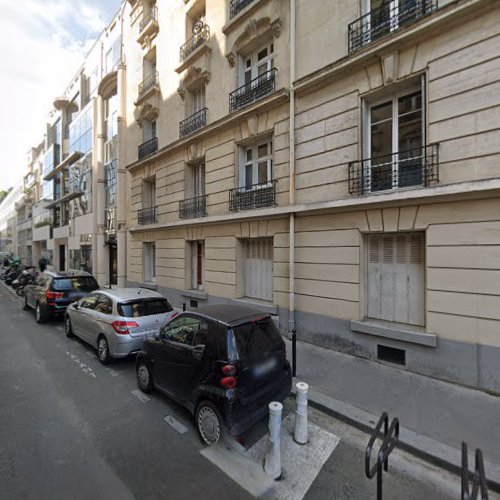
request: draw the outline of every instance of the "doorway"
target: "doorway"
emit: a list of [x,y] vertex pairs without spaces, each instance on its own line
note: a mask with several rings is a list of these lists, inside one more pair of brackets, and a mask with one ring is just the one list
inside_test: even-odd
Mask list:
[[65,271],[66,267],[66,249],[65,245],[59,245],[59,270],[61,271]]
[[109,285],[117,285],[117,246],[115,242],[109,244]]

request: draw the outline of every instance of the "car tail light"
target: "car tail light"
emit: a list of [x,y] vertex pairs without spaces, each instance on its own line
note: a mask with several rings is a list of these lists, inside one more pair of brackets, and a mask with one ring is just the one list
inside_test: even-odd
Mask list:
[[177,312],[173,312],[173,313],[170,318],[170,320],[176,317],[179,313]]
[[221,379],[220,384],[226,389],[233,389],[236,385],[237,382],[235,377],[229,376],[230,377],[225,377]]
[[128,334],[130,333],[129,329],[132,328],[137,328],[139,325],[134,321],[114,321],[111,325],[115,331],[119,334]]
[[236,373],[236,367],[233,365],[226,365],[222,367],[222,373],[226,376],[234,376]]
[[65,297],[63,292],[55,292],[47,290],[45,293],[46,300],[50,303],[56,299]]

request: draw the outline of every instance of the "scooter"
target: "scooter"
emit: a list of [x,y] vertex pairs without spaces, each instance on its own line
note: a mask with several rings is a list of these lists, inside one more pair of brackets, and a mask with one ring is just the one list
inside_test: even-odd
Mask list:
[[39,274],[34,267],[30,267],[32,268],[27,268],[23,270],[21,274],[17,279],[13,281],[12,286],[16,291],[16,294],[22,297],[24,296],[24,287],[29,284],[33,282]]
[[12,286],[13,281],[17,279],[21,274],[23,270],[23,268],[22,267],[19,267],[12,269],[5,279],[5,283],[10,286]]

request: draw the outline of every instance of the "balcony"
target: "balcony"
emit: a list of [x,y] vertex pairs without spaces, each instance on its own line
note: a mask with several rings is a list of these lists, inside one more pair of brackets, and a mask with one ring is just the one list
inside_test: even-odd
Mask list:
[[157,207],[152,207],[148,208],[145,208],[138,210],[138,224],[143,225],[156,223],[157,221]]
[[229,111],[232,112],[249,105],[274,92],[275,90],[275,75],[277,71],[276,67],[262,74],[230,93],[229,98]]
[[235,212],[242,210],[256,209],[259,208],[272,207],[276,205],[276,185],[277,181],[274,180],[269,182],[230,190],[229,195],[229,207],[230,211]]
[[192,198],[180,201],[179,204],[179,217],[182,219],[198,218],[203,217],[207,215],[206,208],[206,195],[202,195],[200,196],[196,196]]
[[138,95],[137,99],[135,103],[137,105],[145,99],[145,98],[150,92],[159,90],[159,75],[157,71],[156,71],[145,78],[138,86]]
[[153,137],[153,138],[146,141],[138,146],[138,158],[139,160],[144,158],[157,151],[158,149],[158,139],[157,137]]
[[246,7],[254,1],[255,0],[231,0],[230,3],[230,19],[234,18],[234,17]]
[[158,11],[156,6],[153,6],[149,12],[143,12],[141,20],[139,24],[139,37],[137,38],[137,42],[144,46],[146,45],[148,39],[150,40],[154,38],[159,31],[158,16]]
[[189,117],[179,123],[179,137],[181,138],[191,134],[198,130],[206,125],[206,120],[207,108],[204,108]]
[[394,2],[387,0],[377,8],[372,10],[348,25],[348,51],[352,52],[359,49],[367,44],[395,31],[404,26],[411,25],[423,17],[428,15],[438,9],[437,0],[416,0],[405,2]]
[[199,22],[194,23],[192,30],[193,36],[180,47],[180,61],[182,62],[186,60],[195,50],[205,44],[205,43],[210,37],[210,30],[209,26],[201,21],[197,21]]
[[428,187],[431,183],[439,182],[439,144],[435,143],[419,148],[404,151],[381,157],[366,159],[355,162],[350,162],[348,166],[348,174],[349,194],[358,195],[409,187]]

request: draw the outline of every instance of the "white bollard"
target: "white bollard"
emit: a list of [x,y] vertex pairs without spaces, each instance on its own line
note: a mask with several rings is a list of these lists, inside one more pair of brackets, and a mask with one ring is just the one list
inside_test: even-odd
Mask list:
[[298,382],[296,385],[296,413],[294,429],[294,440],[299,444],[306,444],[308,441],[308,417],[307,412],[308,400],[307,398],[308,384],[303,382]]
[[265,457],[264,467],[265,472],[274,479],[278,479],[281,475],[281,453],[280,438],[281,420],[283,405],[278,402],[271,402],[269,405],[269,426],[268,445]]

